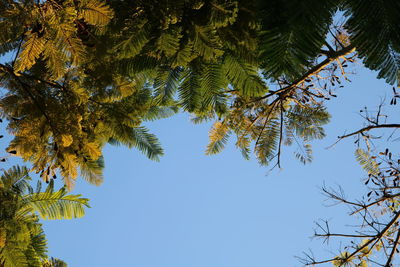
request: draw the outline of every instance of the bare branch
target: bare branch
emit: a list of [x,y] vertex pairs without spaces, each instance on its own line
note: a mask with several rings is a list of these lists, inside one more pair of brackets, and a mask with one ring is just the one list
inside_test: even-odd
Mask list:
[[344,135],[340,136],[337,137],[340,139],[342,139],[359,134],[361,134],[365,132],[369,131],[373,129],[384,128],[400,128],[400,124],[382,124],[378,125],[372,125],[368,126],[356,131],[349,134]]

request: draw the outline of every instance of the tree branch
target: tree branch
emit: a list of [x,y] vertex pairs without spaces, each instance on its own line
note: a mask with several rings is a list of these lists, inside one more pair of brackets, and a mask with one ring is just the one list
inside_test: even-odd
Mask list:
[[385,265],[385,267],[390,267],[391,265],[392,260],[397,248],[398,243],[399,243],[400,236],[400,232],[398,229],[396,239],[393,245],[393,247],[389,257]]
[[52,121],[48,115],[45,110],[40,103],[29,89],[30,86],[22,81],[20,80],[19,76],[16,75],[13,70],[5,65],[1,64],[0,65],[0,70],[2,70],[8,73],[13,76],[16,81],[20,84],[22,88],[28,95],[35,104],[40,111],[46,119],[48,122],[54,134],[56,134],[58,132],[57,128],[53,125]]
[[355,47],[351,45],[343,49],[335,52],[329,53],[328,57],[320,63],[315,66],[308,71],[301,77],[289,85],[281,89],[272,92],[264,96],[258,98],[257,101],[264,99],[265,99],[274,95],[279,95],[281,96],[285,95],[291,91],[302,83],[306,81],[305,80],[314,75],[322,70],[331,63],[339,58],[347,55],[354,52],[355,51]]
[[339,139],[343,139],[354,135],[360,134],[364,132],[369,131],[373,129],[384,128],[400,128],[400,124],[382,124],[378,125],[371,125],[363,128],[359,130],[346,135],[338,136]]

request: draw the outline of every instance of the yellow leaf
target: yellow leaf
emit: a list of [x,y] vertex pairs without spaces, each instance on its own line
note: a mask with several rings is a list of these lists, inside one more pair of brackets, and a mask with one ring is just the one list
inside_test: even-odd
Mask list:
[[0,228],[0,248],[3,248],[5,246],[6,242],[6,233],[4,228]]
[[45,44],[45,39],[40,37],[39,36],[37,32],[33,33],[27,34],[27,38],[25,42],[22,47],[22,50],[18,57],[17,61],[15,63],[15,72],[22,72],[27,69],[31,67],[35,64],[36,60],[42,52],[44,48]]
[[85,146],[87,154],[89,155],[92,160],[97,160],[101,155],[101,151],[96,143],[90,142],[91,143],[87,143]]
[[76,155],[67,153],[64,153],[63,157],[61,172],[62,175],[64,179],[64,183],[67,185],[68,190],[71,190],[74,184],[74,181],[78,175],[77,166],[77,160]]
[[131,95],[135,92],[135,88],[129,83],[125,83],[127,84],[122,84],[118,86],[118,88],[122,97],[126,97]]
[[219,121],[215,122],[212,128],[209,133],[209,138],[211,142],[213,142],[221,140],[225,136],[229,129],[227,125]]
[[206,153],[208,155],[210,155],[218,153],[223,149],[228,137],[229,132],[229,128],[226,124],[219,121],[216,121],[213,126],[209,132],[209,138],[210,142],[207,146]]
[[[371,254],[371,250],[370,250],[369,246],[366,246],[359,251],[363,254],[365,255],[363,256],[367,256]],[[369,239],[363,239],[359,246],[360,247],[364,246],[364,245],[370,241]]]
[[92,0],[93,1],[88,1],[86,5],[82,7],[82,16],[85,20],[88,23],[94,25],[101,26],[105,26],[109,22],[113,15],[113,14],[112,10],[104,3],[105,2]]
[[382,247],[382,243],[380,241],[375,247],[376,250],[379,251],[380,251]]
[[62,144],[65,148],[66,147],[70,146],[73,142],[73,137],[71,135],[67,134],[65,135],[63,135],[61,136]]

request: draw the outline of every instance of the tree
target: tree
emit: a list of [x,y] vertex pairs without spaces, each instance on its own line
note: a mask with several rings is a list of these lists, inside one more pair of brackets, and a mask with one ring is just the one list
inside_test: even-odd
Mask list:
[[[399,263],[395,256],[400,252],[398,246],[400,241],[399,222],[400,217],[399,206],[399,191],[400,161],[399,156],[396,152],[396,142],[398,138],[395,131],[400,125],[396,123],[390,123],[394,119],[384,113],[384,103],[383,101],[375,112],[365,108],[359,111],[365,120],[365,125],[360,129],[338,137],[338,142],[346,138],[354,137],[357,148],[355,152],[356,159],[367,174],[363,180],[367,192],[357,200],[351,200],[345,196],[344,190],[340,186],[338,189],[323,187],[323,193],[336,204],[344,204],[350,208],[350,215],[356,217],[359,222],[350,233],[338,233],[333,231],[331,225],[326,221],[317,224],[315,237],[321,238],[325,241],[335,238],[347,240],[344,247],[340,249],[340,255],[326,259],[318,260],[311,254],[306,254],[305,258],[300,259],[305,265],[314,265],[326,263],[331,263],[335,266],[368,266],[372,265],[383,266],[394,266]],[[395,88],[393,88],[393,96],[390,100],[390,105],[396,105],[399,96]]]
[[29,170],[25,167],[14,166],[10,170],[4,171],[0,178],[0,266],[8,267],[39,266],[37,267],[52,266],[64,266],[61,261],[47,259],[47,241],[38,218],[49,219],[65,219],[78,218],[84,216],[84,208],[88,207],[88,199],[83,198],[79,195],[75,195],[67,194],[65,187],[55,192],[53,182],[49,184],[45,191],[41,191],[41,182],[39,181],[35,191],[29,183],[32,179],[29,175]]
[[[213,154],[222,150],[230,134],[234,133],[237,137],[236,145],[247,159],[253,150],[260,164],[265,165],[274,160],[279,167],[282,145],[299,144],[297,156],[303,163],[312,160],[310,140],[324,138],[323,125],[329,122],[329,114],[324,105],[326,100],[336,96],[333,91],[347,76],[346,67],[360,57],[365,66],[378,72],[378,76],[391,84],[399,83],[400,73],[400,2],[396,0],[291,0],[253,1],[233,0],[110,1],[106,4],[100,0],[24,1],[0,0],[0,53],[8,57],[0,66],[0,85],[5,92],[0,101],[0,116],[7,118],[9,131],[14,137],[7,151],[29,161],[45,181],[49,181],[59,172],[70,190],[80,170],[82,176],[95,185],[102,182],[102,148],[108,143],[136,147],[155,160],[164,153],[156,137],[141,125],[143,121],[167,117],[174,114],[180,108],[194,115],[194,121],[217,120],[210,132],[210,143],[205,153]],[[373,129],[394,126],[374,123],[350,135],[362,134]],[[357,155],[364,166],[370,168],[369,157],[360,150]],[[333,19],[339,12],[343,14],[343,20]]]
[[[110,1],[108,6],[98,0],[82,1],[45,1],[38,4],[30,0],[22,3],[3,0],[1,28],[7,33],[1,42],[2,53],[15,52],[15,59],[1,65],[2,85],[8,92],[1,102],[3,115],[12,120],[9,129],[16,137],[10,145],[9,150],[34,163],[35,170],[53,173],[59,169],[70,189],[80,169],[83,176],[96,185],[101,182],[101,149],[108,142],[138,147],[154,160],[163,153],[156,138],[140,125],[143,120],[170,116],[180,107],[196,116],[195,121],[219,118],[223,126],[238,135],[238,146],[247,157],[252,143],[260,163],[265,164],[280,156],[281,142],[290,144],[293,135],[304,141],[304,146],[297,155],[304,163],[311,159],[310,139],[324,137],[321,126],[329,120],[320,100],[330,95],[326,85],[317,86],[322,72],[330,68],[341,71],[357,50],[367,66],[379,71],[379,76],[393,84],[396,80],[398,69],[398,36],[397,13],[389,12],[398,8],[398,1],[387,1],[375,9],[375,2],[316,0],[298,1],[233,1],[219,0],[197,1],[180,0],[170,1]],[[211,143],[206,152],[211,154],[219,151],[225,140],[211,135]],[[341,9],[349,19],[340,27],[333,25],[333,15]],[[299,120],[311,114],[316,116],[296,130],[292,119]],[[264,81],[277,84],[278,90],[269,90]],[[339,82],[338,76],[331,71],[330,82]],[[363,16],[369,10],[380,10],[373,16]],[[375,23],[370,17],[378,18],[386,23]],[[60,108],[66,110],[67,116],[59,113]],[[316,130],[312,125],[315,121],[319,126]]]
[[[270,83],[276,83],[277,90],[270,90],[265,95],[247,100],[237,96],[223,123],[238,136],[237,145],[247,154],[250,150],[250,145],[254,144],[254,151],[261,164],[269,163],[272,159],[277,159],[277,165],[280,165],[281,143],[291,144],[294,137],[304,141],[304,149],[295,154],[304,162],[311,160],[309,140],[325,136],[320,126],[328,122],[328,115],[317,111],[324,111],[324,101],[337,96],[330,91],[341,84],[341,79],[348,79],[345,68],[354,61],[356,56],[361,57],[366,67],[379,71],[379,77],[392,84],[398,81],[400,72],[398,26],[394,21],[398,18],[398,12],[400,5],[399,1],[388,1],[378,6],[376,1],[311,1],[259,1],[259,16],[261,20],[260,43],[259,47],[260,53],[261,70]],[[291,116],[291,109],[303,112],[303,116],[297,117],[297,125],[301,125],[302,129],[286,128],[287,121]],[[214,135],[215,131],[212,131],[210,148],[217,144],[218,151],[227,140]],[[339,9],[346,16],[343,23],[336,24],[340,19],[334,21],[333,17]],[[310,119],[304,123],[300,118]],[[239,119],[231,120],[239,114]],[[316,111],[313,115],[309,110]],[[208,152],[215,152],[209,148]]]
[[[3,52],[15,51],[16,59],[1,65],[2,86],[8,89],[1,102],[3,116],[13,120],[8,127],[15,137],[8,150],[33,163],[36,170],[52,173],[59,168],[70,189],[79,167],[83,176],[96,185],[101,182],[101,148],[108,142],[138,147],[155,160],[163,153],[156,138],[140,125],[142,120],[165,117],[175,113],[177,103],[171,99],[178,85],[183,107],[189,111],[200,110],[204,113],[213,108],[220,114],[225,108],[222,95],[211,87],[218,83],[225,87],[229,86],[218,63],[223,59],[217,57],[226,48],[233,53],[226,61],[225,71],[229,68],[230,77],[246,91],[250,91],[248,83],[244,87],[244,81],[254,81],[260,90],[264,87],[253,66],[237,61],[244,56],[254,59],[254,38],[236,48],[240,34],[251,35],[255,30],[244,11],[239,12],[236,1],[228,5],[215,3],[207,5],[206,12],[201,1],[197,5],[186,1],[179,4],[162,2],[151,4],[135,1],[125,3],[134,7],[128,8],[119,2],[113,3],[118,14],[106,30],[104,26],[114,13],[101,2],[94,1],[81,3],[69,1],[58,3],[52,1],[39,4],[29,1],[23,4],[4,1],[1,28],[8,31],[8,35],[2,43]],[[232,25],[238,15],[243,17],[242,25]],[[163,17],[161,23],[154,11],[155,4]],[[16,21],[15,17],[24,17],[25,22]],[[233,73],[232,63],[240,72]],[[58,113],[63,108],[68,116]],[[242,57],[232,55],[241,51]],[[48,56],[45,51],[54,51]],[[207,74],[208,79],[203,79],[203,74]],[[68,35],[63,35],[66,27]],[[180,51],[173,51],[180,46]],[[137,39],[131,36],[142,36]],[[49,15],[40,16],[44,12]]]
[[[103,162],[100,149],[109,141],[115,144],[122,143],[131,147],[138,147],[151,158],[156,159],[163,153],[157,139],[144,128],[139,125],[146,115],[149,120],[174,113],[174,109],[163,109],[154,105],[151,98],[150,90],[146,89],[144,79],[131,80],[118,74],[87,76],[88,68],[82,66],[89,64],[94,55],[89,53],[90,44],[85,43],[89,28],[94,31],[101,31],[112,16],[112,11],[101,2],[93,1],[80,2],[66,1],[59,3],[51,1],[38,4],[32,1],[17,3],[4,1],[1,28],[9,34],[3,44],[3,52],[17,51],[15,59],[8,63],[1,65],[1,86],[7,89],[7,93],[1,100],[1,113],[10,120],[9,129],[15,136],[7,151],[16,153],[24,159],[32,162],[34,169],[42,174],[47,182],[59,169],[66,184],[71,190],[79,166],[82,176],[95,185],[101,183]],[[21,17],[26,21],[15,21],[16,17]],[[98,81],[96,77],[103,77]]]

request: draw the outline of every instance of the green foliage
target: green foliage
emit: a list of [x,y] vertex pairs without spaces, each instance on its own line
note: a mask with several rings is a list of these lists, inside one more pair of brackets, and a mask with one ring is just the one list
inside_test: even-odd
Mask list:
[[[321,106],[304,107],[299,105],[293,105],[288,111],[287,116],[287,123],[286,130],[296,133],[296,135],[306,140],[321,139],[325,137],[324,129],[321,126],[329,122],[329,116],[326,110]],[[291,136],[288,138],[292,138]]]
[[[21,45],[21,50],[15,62],[14,69],[16,73],[28,70],[36,63],[40,56],[46,61],[46,65],[52,78],[56,80],[62,77],[67,70],[69,63],[76,64],[82,61],[85,56],[85,40],[88,27],[101,27],[106,25],[110,20],[112,16],[112,11],[103,3],[96,0],[89,0],[76,2],[67,0],[60,3],[52,1],[46,1],[35,5],[33,1],[28,1],[24,4],[16,2],[6,6],[1,12],[2,21],[0,28],[4,29],[8,27],[15,28],[15,18],[19,16],[17,32],[10,33],[9,38],[6,42],[17,42]],[[8,47],[12,49],[13,45]]]
[[[8,131],[15,136],[7,150],[33,163],[34,170],[41,172],[43,180],[49,180],[58,170],[70,190],[80,170],[82,176],[91,183],[100,184],[102,180],[102,149],[107,142],[135,147],[153,159],[158,159],[163,152],[157,139],[140,124],[144,120],[152,120],[167,117],[177,112],[179,106],[186,110],[200,115],[221,114],[227,110],[227,94],[223,92],[231,82],[237,84],[244,94],[253,94],[252,89],[265,90],[265,86],[257,75],[257,68],[254,64],[256,36],[256,24],[247,3],[241,3],[243,10],[239,9],[239,1],[227,1],[216,0],[194,4],[190,1],[124,1],[110,1],[108,6],[97,0],[81,1],[45,1],[39,4],[29,2],[22,4],[1,2],[5,9],[0,12],[3,19],[0,26],[8,35],[0,44],[5,48],[4,52],[15,52],[17,59],[0,66],[0,85],[8,90],[0,100],[1,115],[9,120]],[[226,58],[238,63],[231,65],[224,64]],[[24,19],[16,24],[18,16]],[[231,55],[225,57],[225,51]]]
[[398,22],[400,18],[399,9],[400,11],[400,2],[396,0],[381,1],[367,0],[344,1],[345,12],[349,19],[345,26],[350,35],[351,42],[357,49],[366,67],[378,71],[378,78],[384,78],[389,84],[399,83],[400,77],[400,26]]
[[[8,151],[14,151],[25,160],[32,162],[35,170],[41,173],[44,180],[49,180],[55,173],[59,169],[68,187],[72,188],[74,181],[78,175],[78,168],[87,180],[95,184],[101,183],[103,162],[101,148],[111,139],[127,145],[141,149],[151,158],[155,159],[162,155],[162,151],[156,138],[147,133],[143,139],[143,134],[138,138],[137,133],[141,123],[142,119],[157,118],[165,117],[174,114],[177,108],[159,107],[152,99],[151,91],[142,87],[140,80],[136,81],[115,77],[112,88],[107,88],[107,83],[95,81],[82,75],[80,80],[68,80],[62,85],[58,83],[51,84],[41,82],[29,75],[18,76],[6,73],[3,77],[3,85],[8,87],[9,91],[0,101],[2,108],[3,115],[10,119],[8,130],[16,137],[11,141]],[[90,86],[100,86],[91,92],[82,88],[83,84]]]
[[27,210],[37,211],[40,217],[44,219],[69,219],[82,217],[84,214],[84,206],[88,206],[88,199],[81,198],[81,195],[67,195],[65,189],[62,189],[54,193],[50,185],[45,192],[40,192],[31,194],[24,196],[24,201],[26,201],[26,205],[24,207],[24,213],[26,209]]
[[266,119],[263,125],[258,125],[258,127],[255,127],[255,132],[257,135],[257,139],[255,139],[255,146],[254,151],[257,157],[260,164],[262,165],[266,165],[276,156],[275,153],[278,147],[280,129],[280,125],[278,120],[274,118],[270,119]]
[[[56,261],[47,259],[47,241],[38,218],[51,219],[65,219],[78,218],[84,216],[84,207],[88,207],[88,199],[83,198],[79,195],[67,195],[65,187],[55,192],[53,182],[51,182],[45,191],[41,191],[41,183],[39,182],[35,191],[29,184],[30,180],[29,171],[26,167],[15,166],[4,172],[0,177],[0,201],[2,204],[0,207],[0,266],[11,267],[18,267],[67,266],[61,264],[56,265]],[[50,265],[51,261],[55,264]]]
[[260,34],[261,44],[260,43],[261,57],[263,70],[268,78],[276,79],[282,76],[287,77],[287,79],[293,80],[303,74],[308,68],[312,66],[314,60],[320,53],[320,51],[325,42],[328,29],[332,22],[332,18],[337,8],[337,1],[325,0],[304,0],[282,1],[278,0],[270,1],[263,1],[258,1],[259,16],[262,21],[262,30]]
[[[37,218],[55,219],[81,217],[88,200],[78,195],[67,195],[79,174],[90,183],[98,185],[103,181],[103,149],[106,144],[123,145],[140,150],[150,159],[157,160],[164,154],[159,141],[142,123],[172,116],[180,109],[193,115],[196,122],[219,119],[210,131],[210,141],[205,154],[216,154],[224,149],[230,135],[236,135],[236,146],[247,160],[253,152],[261,165],[267,165],[276,158],[278,167],[283,145],[298,145],[294,156],[304,163],[312,161],[311,141],[326,136],[322,127],[330,120],[322,101],[330,92],[326,85],[318,88],[320,73],[356,49],[366,67],[379,72],[378,76],[393,84],[400,79],[400,44],[400,1],[350,0],[168,0],[130,0],[124,1],[78,0],[26,1],[0,0],[0,55],[8,55],[0,65],[0,117],[8,119],[8,132],[14,137],[6,151],[32,163],[32,169],[51,185],[44,191],[31,189],[27,169],[16,167],[2,175],[0,187],[1,208],[0,233],[0,266],[64,266],[61,262],[47,259],[45,239]],[[348,19],[343,26],[346,30],[338,34],[345,36],[345,42],[327,34],[333,29],[333,17],[338,10],[342,10]],[[371,176],[380,174],[377,163],[364,150],[356,150],[356,158]],[[52,180],[60,174],[66,187],[54,192]],[[334,262],[340,264],[349,255],[345,254],[337,257]],[[339,80],[333,73],[330,79],[333,84]],[[332,37],[336,39],[334,49],[329,43]]]
[[315,139],[322,139],[325,135],[322,126],[328,122],[330,117],[325,108],[319,105],[300,105],[291,101],[278,101],[279,99],[269,105],[263,101],[248,103],[241,103],[237,98],[234,108],[230,109],[228,113],[224,114],[223,120],[215,123],[210,133],[210,142],[207,148],[206,154],[214,154],[220,152],[224,147],[227,142],[228,136],[230,132],[236,133],[237,139],[236,145],[241,151],[243,156],[248,160],[251,149],[251,145],[254,145],[253,152],[261,165],[268,165],[275,158],[280,158],[280,149],[282,145],[291,145],[294,141],[298,146],[298,150],[294,155],[303,163],[310,162],[312,157],[312,151],[311,146],[308,142]]
[[158,156],[162,154],[163,152],[162,148],[161,148],[155,135],[149,133],[147,129],[144,127],[136,127],[138,128],[133,128],[131,132],[131,137],[129,143],[125,143],[129,147],[136,147],[140,150],[147,155],[148,158],[156,160],[159,160]]
[[[0,54],[7,53],[16,57],[0,65],[0,85],[5,91],[0,100],[0,115],[9,119],[8,131],[15,136],[7,150],[32,163],[35,171],[41,172],[43,180],[49,180],[58,170],[70,190],[79,174],[93,184],[101,184],[103,166],[102,149],[108,142],[137,148],[149,157],[157,160],[163,153],[157,138],[141,125],[142,121],[159,119],[173,115],[180,108],[193,114],[199,122],[218,118],[238,137],[236,145],[247,159],[252,146],[261,164],[265,164],[278,155],[282,144],[300,143],[296,156],[305,163],[312,159],[309,140],[323,138],[322,125],[327,122],[326,110],[321,111],[321,102],[315,101],[311,104],[294,103],[292,97],[301,102],[305,80],[318,73],[342,55],[327,44],[333,16],[338,9],[344,10],[349,19],[344,26],[350,41],[336,46],[346,46],[343,53],[348,53],[354,46],[368,67],[379,71],[379,76],[393,84],[397,78],[399,57],[398,1],[387,1],[381,5],[375,1],[293,0],[289,1],[201,0],[110,1],[88,0],[43,1],[38,3],[31,0],[20,2],[0,0]],[[284,95],[269,93],[267,81],[275,81],[290,88]],[[212,154],[221,150],[225,139],[213,139],[206,152]],[[327,64],[314,71],[321,55],[325,55]]]
[[226,75],[229,79],[232,85],[244,95],[247,96],[254,96],[261,95],[267,91],[265,85],[260,77],[257,72],[257,68],[253,65],[242,62],[235,57],[228,54],[225,58],[223,63],[223,67]]
[[157,75],[154,81],[154,92],[156,100],[160,103],[170,103],[173,99],[176,92],[180,84],[182,79],[182,75],[184,72],[182,68],[178,67],[174,69],[167,68],[165,69],[159,68],[157,71]]
[[344,25],[352,46],[356,47],[357,51],[362,58],[366,67],[379,72],[378,78],[383,78],[389,83],[393,84],[399,80],[400,59],[399,55],[400,51],[399,16],[400,2],[395,0],[381,2],[372,0],[367,1],[359,0],[338,1],[326,0],[306,0],[278,1],[258,1],[259,16],[262,22],[261,41],[260,45],[262,66],[267,77],[276,78],[283,76],[293,80],[305,72],[313,63],[318,56],[327,39],[326,35],[333,22],[332,17],[338,9],[344,10],[345,14],[349,19]]

